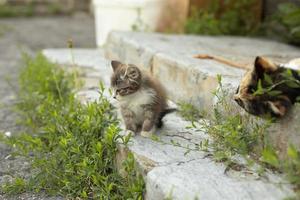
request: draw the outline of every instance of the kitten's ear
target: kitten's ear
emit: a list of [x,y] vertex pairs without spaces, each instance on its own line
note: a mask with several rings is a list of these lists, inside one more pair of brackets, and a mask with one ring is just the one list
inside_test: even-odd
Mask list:
[[263,57],[257,56],[259,57],[256,57],[254,65],[255,69],[255,71],[259,77],[262,77],[265,72],[273,72],[277,70],[277,65],[272,62],[268,59]]
[[118,61],[114,60],[112,62],[111,60],[111,65],[113,69],[113,71],[116,71],[117,68],[121,66],[122,63]]

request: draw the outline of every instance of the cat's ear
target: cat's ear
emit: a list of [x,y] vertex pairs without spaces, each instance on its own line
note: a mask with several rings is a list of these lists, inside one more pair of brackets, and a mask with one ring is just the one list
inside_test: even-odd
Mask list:
[[113,69],[113,71],[117,71],[115,70],[120,67],[122,64],[121,62],[114,60],[112,62],[111,60],[111,65]]
[[267,102],[273,114],[279,117],[281,117],[285,115],[290,107],[292,106],[292,103],[289,98],[285,96],[281,96],[280,99],[275,100],[273,101],[269,101]]
[[256,57],[254,65],[255,70],[256,74],[260,77],[262,77],[265,72],[272,72],[276,71],[278,67],[277,66],[277,65],[268,59],[263,57],[257,56],[259,57]]
[[281,117],[285,115],[287,111],[287,107],[282,104],[282,102],[278,101],[273,102],[269,101],[268,102],[269,108],[271,109],[272,113],[276,116]]

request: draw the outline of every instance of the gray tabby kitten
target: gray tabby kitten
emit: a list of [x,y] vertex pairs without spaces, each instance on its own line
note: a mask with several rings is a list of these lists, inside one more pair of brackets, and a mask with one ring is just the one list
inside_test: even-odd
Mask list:
[[175,109],[168,109],[167,106],[166,94],[165,90],[160,83],[148,74],[137,67],[131,64],[127,65],[117,61],[112,61],[111,64],[114,72],[111,77],[111,86],[114,92],[114,98],[118,100],[119,108],[124,122],[127,130],[129,130],[135,133],[141,132],[141,136],[148,137],[154,132],[156,127],[158,128],[162,127],[162,118],[167,114],[171,112],[175,111]]

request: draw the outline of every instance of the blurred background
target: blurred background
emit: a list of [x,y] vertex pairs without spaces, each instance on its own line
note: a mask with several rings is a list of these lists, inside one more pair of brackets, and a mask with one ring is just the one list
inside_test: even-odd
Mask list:
[[66,45],[66,40],[72,39],[76,47],[89,47],[102,46],[105,42],[107,35],[111,30],[144,31],[153,31],[165,33],[172,33],[204,35],[235,35],[246,36],[265,37],[278,40],[300,46],[300,0],[109,0],[4,0],[0,0],[0,36],[13,30],[18,30],[21,35],[21,42],[36,42],[35,48],[44,48],[46,43],[53,47]]

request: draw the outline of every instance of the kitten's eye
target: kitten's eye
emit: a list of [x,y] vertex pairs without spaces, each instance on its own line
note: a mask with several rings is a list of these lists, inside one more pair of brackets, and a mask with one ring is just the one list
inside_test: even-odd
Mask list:
[[116,84],[119,84],[123,81],[121,79],[117,79],[116,82]]
[[138,71],[136,69],[132,68],[131,68],[128,73],[128,76],[131,78],[136,79],[139,75]]
[[129,76],[132,78],[137,78],[138,75],[139,74],[134,71],[133,70],[130,74],[129,72]]

